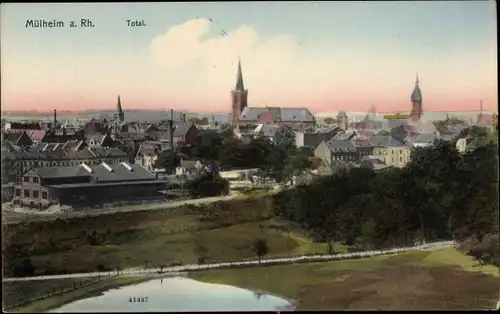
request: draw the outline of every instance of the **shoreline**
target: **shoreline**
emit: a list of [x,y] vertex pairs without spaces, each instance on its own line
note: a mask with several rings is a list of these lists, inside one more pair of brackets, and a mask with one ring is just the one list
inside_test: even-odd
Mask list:
[[111,279],[108,281],[103,281],[94,285],[87,286],[83,288],[47,298],[43,300],[36,301],[18,308],[13,308],[6,311],[6,313],[27,313],[40,312],[47,313],[55,309],[57,309],[66,305],[86,298],[100,296],[105,292],[110,290],[138,284],[151,280],[158,279],[158,277],[152,278],[148,276],[120,276]]
[[[60,295],[50,297],[46,299],[37,301],[18,308],[9,309],[6,313],[27,313],[38,312],[49,313],[53,310],[57,309],[86,298],[102,296],[104,292],[114,289],[117,289],[136,285],[150,281],[165,278],[175,278],[170,276],[161,276],[164,274],[159,274],[153,277],[149,276],[139,276],[121,275],[106,282],[101,287],[92,286],[88,286],[79,290],[73,291]],[[300,304],[300,302],[289,297],[280,295],[275,293],[263,290],[224,284],[219,285],[223,285],[246,290],[255,293],[276,297],[287,301],[289,304],[282,308],[273,309],[279,311],[295,311]],[[187,276],[177,276],[179,278],[196,281],[202,283],[208,284],[209,282],[194,279]]]

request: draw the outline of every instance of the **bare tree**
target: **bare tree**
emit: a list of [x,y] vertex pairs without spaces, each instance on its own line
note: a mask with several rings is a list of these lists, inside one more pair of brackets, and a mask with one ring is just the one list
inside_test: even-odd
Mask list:
[[261,261],[261,257],[266,255],[268,253],[269,249],[267,242],[265,239],[256,239],[252,245],[252,250],[257,254],[259,261],[259,265]]

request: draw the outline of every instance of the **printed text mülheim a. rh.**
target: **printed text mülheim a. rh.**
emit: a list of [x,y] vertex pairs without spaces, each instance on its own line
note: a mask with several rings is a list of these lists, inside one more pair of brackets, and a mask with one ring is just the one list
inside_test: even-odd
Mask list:
[[[66,27],[66,22],[59,20],[50,20],[39,19],[35,20],[29,19],[31,20],[26,20],[25,27],[28,28],[62,28]],[[74,20],[69,21],[69,27],[72,28],[80,27],[83,28],[91,28],[95,26],[90,18],[81,18],[79,24]]]

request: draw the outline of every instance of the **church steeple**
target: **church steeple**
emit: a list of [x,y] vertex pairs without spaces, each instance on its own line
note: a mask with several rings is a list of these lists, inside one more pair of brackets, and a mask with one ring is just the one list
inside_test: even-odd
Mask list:
[[124,120],[124,111],[123,113],[120,97],[118,94],[117,105],[116,109],[117,111],[116,113],[120,122],[123,122]]
[[235,89],[231,91],[232,101],[232,123],[234,128],[239,130],[239,124],[240,116],[243,111],[248,105],[247,100],[248,102],[248,90],[245,90],[244,87],[242,72],[241,67],[241,61],[239,60],[236,80],[236,84]]
[[417,71],[416,77],[415,86],[413,91],[411,95],[412,109],[410,114],[411,118],[412,121],[415,122],[419,121],[423,113],[422,102],[422,94],[419,85],[419,80],[418,73]]
[[422,94],[419,85],[419,81],[418,72],[416,76],[415,86],[413,91],[411,95],[411,101],[414,103],[421,103],[422,101]]
[[244,91],[244,86],[242,73],[241,64],[241,60],[239,60],[238,65],[237,75],[236,82],[235,90],[238,91]]

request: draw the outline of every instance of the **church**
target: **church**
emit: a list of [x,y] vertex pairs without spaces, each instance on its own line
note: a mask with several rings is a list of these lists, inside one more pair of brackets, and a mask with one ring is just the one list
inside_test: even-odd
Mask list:
[[232,122],[233,128],[237,130],[259,124],[272,124],[287,125],[293,128],[297,128],[314,127],[316,124],[316,120],[313,114],[306,108],[302,108],[265,107],[248,107],[248,90],[244,87],[241,63],[239,60],[235,88],[231,91],[232,101]]
[[422,94],[419,85],[419,80],[418,75],[417,73],[416,79],[415,86],[413,91],[411,95],[412,109],[410,114],[410,118],[413,123],[414,121],[414,123],[419,121],[423,113],[422,102]]

